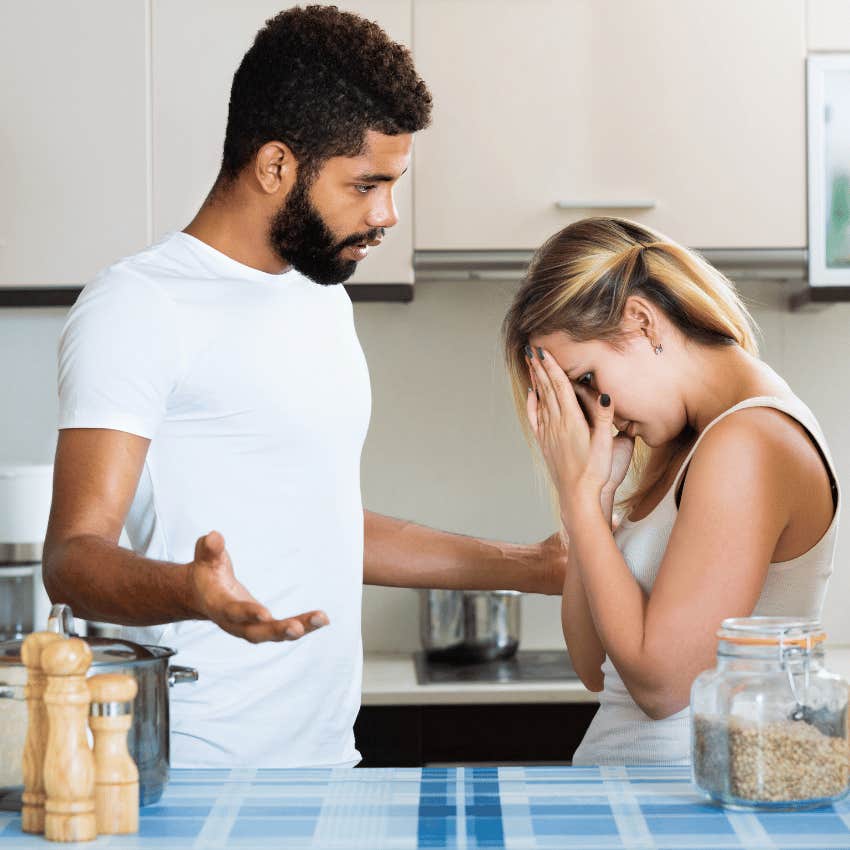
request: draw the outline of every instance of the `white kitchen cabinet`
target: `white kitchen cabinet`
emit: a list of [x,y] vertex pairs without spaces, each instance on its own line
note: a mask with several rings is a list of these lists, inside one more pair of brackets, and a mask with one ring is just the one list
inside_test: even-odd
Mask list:
[[[153,211],[155,236],[184,227],[191,220],[213,184],[219,169],[226,124],[228,101],[233,74],[264,22],[289,4],[276,0],[243,0],[238,3],[226,0],[152,0],[153,90]],[[398,182],[395,195],[400,224],[388,231],[385,240],[361,265],[350,283],[412,283],[412,178],[408,173]],[[378,22],[396,41],[411,44],[411,0],[350,0],[336,4]]]
[[810,51],[850,51],[850,0],[807,0],[806,4],[807,20],[807,46]]
[[148,81],[148,5],[146,0],[49,0],[6,4],[0,31],[0,106],[3,116],[0,137],[0,287],[52,287],[85,283],[102,267],[143,247],[149,238],[147,85]]
[[417,250],[500,250],[533,248],[567,223],[592,214],[620,215],[646,223],[691,246],[706,248],[799,248],[805,245],[804,0],[465,0],[415,0],[414,12],[416,66],[435,95],[434,125],[417,139],[415,243]]

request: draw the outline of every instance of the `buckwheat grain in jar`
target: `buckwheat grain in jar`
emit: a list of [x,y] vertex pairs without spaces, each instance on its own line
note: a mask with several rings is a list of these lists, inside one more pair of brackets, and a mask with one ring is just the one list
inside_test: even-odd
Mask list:
[[697,677],[691,690],[692,750],[693,779],[698,788],[715,801],[727,807],[747,810],[808,808],[831,803],[844,796],[848,789],[848,686],[845,680],[824,668],[824,631],[817,620],[771,617],[725,619],[718,633],[717,666]]

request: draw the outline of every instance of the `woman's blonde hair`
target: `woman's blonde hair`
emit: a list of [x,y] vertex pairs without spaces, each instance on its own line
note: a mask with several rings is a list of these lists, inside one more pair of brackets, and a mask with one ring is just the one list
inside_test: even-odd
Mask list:
[[[536,252],[502,325],[503,343],[517,411],[529,442],[534,442],[526,417],[527,388],[530,384],[524,349],[532,336],[564,331],[573,341],[604,340],[621,351],[624,338],[622,323],[627,297],[638,294],[658,307],[687,339],[708,346],[737,345],[757,357],[756,325],[732,283],[699,255],[647,227],[625,219],[606,217],[592,217],[573,223],[552,236]],[[665,473],[672,462],[689,447],[695,435],[688,429],[669,445],[652,451],[637,437],[629,474],[636,487],[618,504],[627,510],[637,504]]]

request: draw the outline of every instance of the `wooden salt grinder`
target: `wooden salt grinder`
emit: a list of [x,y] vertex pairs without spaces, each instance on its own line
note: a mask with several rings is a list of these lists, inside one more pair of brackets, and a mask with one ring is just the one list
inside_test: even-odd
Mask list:
[[128,750],[127,735],[132,723],[132,702],[139,688],[134,676],[116,673],[95,675],[87,681],[91,699],[91,711],[89,722],[94,738],[95,782],[95,805],[98,834],[125,834],[138,832],[139,804],[139,776],[137,767]]
[[22,815],[22,829],[25,833],[44,833],[45,803],[43,768],[48,729],[47,711],[43,700],[46,678],[41,665],[41,651],[53,641],[64,639],[55,632],[42,631],[31,634],[24,639],[21,650],[21,658],[29,673],[24,691],[28,707],[28,723],[23,756],[23,771],[24,785]]
[[48,840],[65,842],[94,840],[97,835],[94,798],[95,782],[94,760],[87,738],[87,721],[90,699],[85,677],[92,660],[91,650],[86,642],[77,637],[50,643],[42,652],[42,667],[47,676],[47,685],[44,696],[49,726],[44,765],[44,784],[46,793],[45,816],[45,836]]

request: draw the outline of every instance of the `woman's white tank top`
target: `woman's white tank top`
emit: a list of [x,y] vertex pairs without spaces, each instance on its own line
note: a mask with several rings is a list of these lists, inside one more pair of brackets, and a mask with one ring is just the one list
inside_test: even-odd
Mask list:
[[[635,522],[625,518],[616,530],[614,538],[631,572],[648,595],[652,589],[677,515],[676,494],[683,475],[701,440],[714,424],[738,410],[750,407],[771,407],[782,411],[802,424],[820,449],[831,477],[835,510],[831,524],[818,542],[805,553],[791,560],[770,565],[754,615],[820,617],[828,580],[832,572],[839,518],[840,496],[836,470],[821,428],[809,408],[800,399],[763,396],[745,399],[722,413],[703,429],[678,471],[671,487],[649,515]],[[664,720],[652,721],[633,701],[611,660],[606,657],[603,667],[604,685],[599,697],[600,707],[573,758],[574,765],[619,764],[688,764],[690,760],[690,719],[688,707]]]

